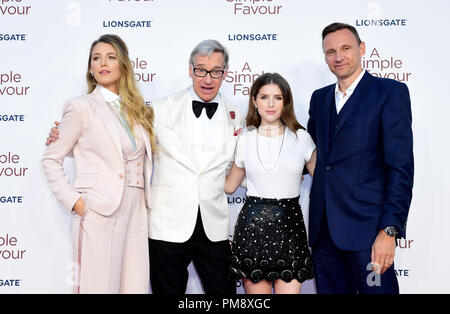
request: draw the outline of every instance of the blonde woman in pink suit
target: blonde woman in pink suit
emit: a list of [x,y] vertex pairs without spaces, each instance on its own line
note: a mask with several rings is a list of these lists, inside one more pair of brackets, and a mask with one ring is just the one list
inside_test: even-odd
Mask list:
[[[148,293],[149,277],[147,209],[150,195],[151,151],[154,141],[152,108],[146,106],[137,88],[127,48],[121,38],[115,35],[103,35],[92,44],[89,57],[87,76],[89,94],[71,99],[65,105],[61,122],[58,128],[61,137],[49,146],[45,152],[42,161],[43,169],[49,185],[56,197],[69,212],[73,213],[73,228],[74,258],[78,268],[78,275],[74,286],[76,293]],[[63,161],[67,154],[73,154],[76,166],[76,175],[72,185],[64,172]]]

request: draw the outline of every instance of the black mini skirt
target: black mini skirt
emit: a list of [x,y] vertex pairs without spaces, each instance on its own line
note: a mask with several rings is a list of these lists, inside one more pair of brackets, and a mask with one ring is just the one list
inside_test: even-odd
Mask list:
[[311,254],[308,246],[306,230],[301,209],[299,203],[299,197],[287,199],[271,199],[248,196],[236,222],[232,246],[232,254],[230,260],[229,274],[231,279],[238,280],[245,278],[255,283],[264,279],[270,281],[281,279],[286,282],[296,279],[300,282],[313,278],[314,272]]

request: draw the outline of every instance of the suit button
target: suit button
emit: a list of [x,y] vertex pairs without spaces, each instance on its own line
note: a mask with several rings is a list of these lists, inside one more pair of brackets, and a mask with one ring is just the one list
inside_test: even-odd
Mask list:
[[327,170],[331,170],[333,168],[330,166],[326,166],[325,170],[326,169]]

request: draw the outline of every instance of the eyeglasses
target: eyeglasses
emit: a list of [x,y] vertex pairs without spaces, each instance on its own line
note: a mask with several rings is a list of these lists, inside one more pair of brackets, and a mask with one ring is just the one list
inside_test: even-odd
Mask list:
[[223,76],[224,72],[224,70],[211,70],[209,71],[202,68],[193,68],[194,75],[200,77],[206,77],[209,73],[211,78],[220,78]]

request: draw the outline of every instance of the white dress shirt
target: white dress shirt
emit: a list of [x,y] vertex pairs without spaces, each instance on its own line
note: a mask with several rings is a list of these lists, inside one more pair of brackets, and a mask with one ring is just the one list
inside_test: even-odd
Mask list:
[[339,84],[337,81],[335,88],[335,100],[337,115],[351,96],[358,84],[364,75],[365,71],[364,69],[360,74],[354,81],[345,91],[345,93],[342,93],[339,89]]
[[[192,101],[187,104],[185,117],[186,131],[190,140],[192,156],[194,161],[201,170],[205,167],[207,162],[213,158],[214,154],[221,144],[222,146],[226,133],[226,126],[227,122],[226,118],[225,109],[221,101],[220,94],[217,94],[215,98],[210,102],[217,102],[218,104],[217,110],[211,119],[208,118],[206,114],[206,110],[202,110],[201,115],[197,118],[192,109]],[[195,92],[192,86],[189,90],[189,94],[192,100],[203,102]]]
[[104,87],[100,85],[100,90],[106,102],[111,103],[118,99],[121,100],[120,96],[111,91]]

